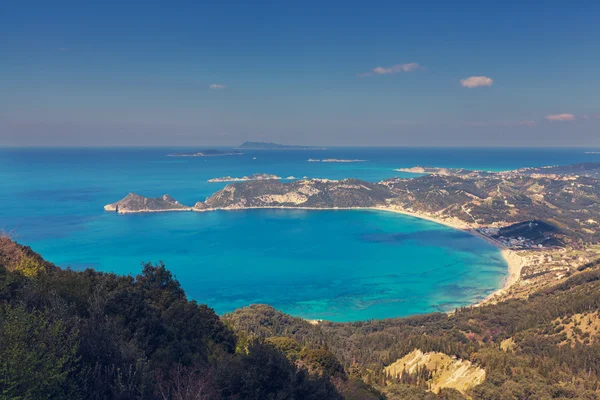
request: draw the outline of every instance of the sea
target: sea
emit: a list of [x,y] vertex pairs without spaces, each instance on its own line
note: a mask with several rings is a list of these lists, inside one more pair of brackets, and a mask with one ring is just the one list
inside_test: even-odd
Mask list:
[[[339,179],[352,177],[372,181],[395,177],[415,177],[394,169],[416,166],[435,166],[499,171],[527,167],[600,161],[600,154],[588,154],[599,149],[513,148],[333,148],[325,150],[244,151],[243,155],[206,157],[167,157],[170,153],[199,151],[207,147],[188,148],[0,148],[0,230],[57,265],[75,270],[92,269],[126,275],[140,273],[143,262],[163,262],[179,281],[189,298],[208,305],[221,315],[251,304],[263,303],[297,317],[345,322],[407,316],[438,311],[443,312],[478,302],[503,285],[507,275],[507,266],[498,249],[478,238],[442,225],[412,217],[380,211],[336,210],[252,210],[134,214],[121,215],[103,210],[103,205],[120,200],[130,192],[153,197],[169,194],[184,204],[192,205],[224,187],[226,183],[208,183],[210,178],[267,173],[281,176]],[[361,159],[365,162],[347,163],[307,162],[311,158]]]

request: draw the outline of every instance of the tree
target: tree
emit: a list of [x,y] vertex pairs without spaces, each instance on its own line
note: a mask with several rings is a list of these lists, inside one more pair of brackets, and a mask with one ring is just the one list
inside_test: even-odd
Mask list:
[[53,320],[47,313],[36,310],[30,311],[23,307],[15,307],[8,305],[0,306],[0,392],[3,398],[19,399],[42,398],[64,395],[68,392],[67,378],[76,368],[78,361],[77,353],[78,349],[77,331],[70,329],[63,320]]

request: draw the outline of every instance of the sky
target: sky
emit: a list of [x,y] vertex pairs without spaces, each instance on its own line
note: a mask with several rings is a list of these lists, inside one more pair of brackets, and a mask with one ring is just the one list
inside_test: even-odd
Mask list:
[[465,1],[432,0],[410,1],[292,1],[60,1],[0,0],[0,146],[229,146],[248,140],[307,145],[357,146],[600,146],[600,2],[579,0]]

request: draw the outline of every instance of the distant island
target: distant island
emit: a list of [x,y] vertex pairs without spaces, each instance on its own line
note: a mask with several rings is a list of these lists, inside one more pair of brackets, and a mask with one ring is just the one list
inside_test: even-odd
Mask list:
[[292,180],[297,179],[293,176],[289,176],[285,178],[276,175],[270,174],[252,174],[254,175],[239,177],[234,177],[228,176],[217,178],[213,178],[208,180],[209,183],[224,182],[238,182],[251,181],[274,180],[282,180],[280,179]]
[[326,150],[328,149],[323,147],[309,146],[286,145],[269,142],[250,142],[246,141],[236,148],[238,149],[251,150]]
[[321,159],[313,159],[311,158],[306,161],[310,162],[314,162],[331,163],[352,163],[361,162],[365,162],[368,160],[354,159],[336,159],[332,158],[326,159],[319,160]]
[[225,156],[242,155],[243,153],[239,151],[234,150],[228,151],[224,151],[213,149],[208,149],[206,150],[202,150],[198,152],[186,153],[173,153],[166,155],[172,157],[202,157],[221,156]]

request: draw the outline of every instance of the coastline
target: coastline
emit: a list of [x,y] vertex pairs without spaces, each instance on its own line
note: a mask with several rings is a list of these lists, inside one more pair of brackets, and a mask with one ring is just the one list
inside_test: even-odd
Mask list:
[[525,263],[525,259],[512,250],[495,240],[478,232],[473,226],[456,218],[438,218],[427,215],[389,206],[357,207],[310,207],[270,206],[260,206],[261,207],[215,208],[199,209],[194,207],[181,209],[148,211],[150,210],[138,211],[119,211],[118,213],[157,212],[184,211],[200,212],[246,210],[255,209],[275,209],[325,211],[364,210],[369,210],[391,212],[425,220],[450,227],[470,234],[484,240],[500,250],[501,255],[507,264],[508,270],[502,286],[477,303],[472,306],[480,306],[497,297],[502,295],[520,279],[522,269]]
[[482,234],[465,222],[455,219],[440,219],[417,213],[390,207],[374,207],[370,209],[392,212],[426,220],[466,232],[481,239],[498,248],[508,267],[508,273],[501,288],[496,290],[484,299],[474,304],[474,306],[480,306],[498,296],[502,295],[520,279],[522,269],[524,265],[524,258],[518,255],[515,251],[508,248],[499,242],[489,237]]

